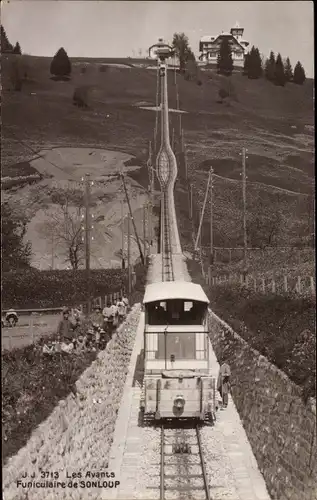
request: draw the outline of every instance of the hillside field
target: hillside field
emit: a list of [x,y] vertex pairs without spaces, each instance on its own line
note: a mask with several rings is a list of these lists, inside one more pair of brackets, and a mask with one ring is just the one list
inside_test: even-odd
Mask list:
[[[231,78],[222,77],[212,70],[200,72],[201,86],[194,81],[188,81],[170,69],[169,76],[169,106],[176,109],[176,80],[178,85],[181,109],[187,112],[181,115],[189,178],[193,184],[194,212],[197,226],[210,164],[214,169],[214,245],[219,246],[242,246],[241,149],[247,147],[247,194],[248,218],[255,228],[262,223],[265,232],[271,232],[267,226],[272,214],[279,214],[274,231],[274,245],[294,245],[310,242],[313,230],[314,164],[314,145],[313,80],[307,80],[303,86],[288,84],[284,88],[275,86],[263,79],[250,81],[240,73],[234,73]],[[73,60],[72,78],[67,82],[57,82],[50,79],[49,69],[50,59],[22,55],[21,63],[27,76],[20,92],[13,91],[10,81],[11,55],[3,60],[3,117],[2,176],[17,176],[17,162],[30,160],[33,155],[26,145],[37,151],[54,147],[93,147],[122,152],[135,157],[138,168],[129,172],[129,176],[146,190],[148,185],[147,159],[149,142],[154,140],[155,112],[138,108],[142,106],[156,106],[156,70],[133,66],[135,61],[119,61],[116,67],[114,61],[92,60]],[[176,200],[179,225],[185,247],[190,244],[191,238],[188,220],[188,195],[183,183],[184,173],[183,161],[179,161],[179,181],[176,187]],[[73,90],[80,85],[89,89],[89,109],[79,109],[72,104]],[[174,134],[175,152],[179,153],[179,114],[171,113],[171,135]],[[220,88],[229,88],[230,97],[220,104],[218,93]],[[208,221],[203,228],[202,243],[208,245]],[[249,244],[257,246],[257,240],[263,236],[261,232],[253,237]],[[48,163],[47,171],[54,170]],[[208,220],[209,208],[207,204],[206,215]],[[21,162],[21,176],[24,167]]]

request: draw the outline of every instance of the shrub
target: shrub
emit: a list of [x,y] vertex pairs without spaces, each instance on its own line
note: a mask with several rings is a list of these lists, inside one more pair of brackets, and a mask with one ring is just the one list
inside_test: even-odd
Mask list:
[[21,65],[19,60],[15,59],[12,63],[10,69],[10,80],[14,91],[20,91],[22,90],[23,80],[23,74]]
[[73,104],[79,107],[83,108],[87,108],[88,106],[88,96],[89,92],[87,87],[77,87],[74,92],[73,97]]
[[225,88],[220,88],[218,94],[221,100],[225,99],[225,98],[229,97],[229,93],[228,90],[224,89]]
[[83,67],[80,69],[80,73],[82,74],[85,74],[87,71],[87,67]]
[[102,72],[107,72],[108,70],[108,66],[104,65],[102,65],[99,67],[99,71]]
[[57,77],[62,77],[69,76],[71,73],[71,63],[67,54],[64,48],[60,48],[57,52],[52,60],[51,64],[50,69],[51,74],[56,76]]
[[[87,286],[86,283],[86,274],[85,270],[70,270],[40,271],[34,269],[25,271],[2,272],[2,297],[4,309],[12,307],[18,309],[59,307],[63,305],[76,305],[85,302]],[[91,270],[91,293],[93,297],[102,296],[115,292],[119,292],[123,288],[127,289],[127,271],[119,269],[106,269],[104,270]]]

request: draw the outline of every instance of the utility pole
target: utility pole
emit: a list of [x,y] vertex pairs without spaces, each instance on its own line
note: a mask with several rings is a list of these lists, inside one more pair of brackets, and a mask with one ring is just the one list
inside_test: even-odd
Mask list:
[[210,173],[211,177],[210,188],[210,251],[209,272],[209,284],[211,284],[211,274],[212,268],[214,261],[213,239],[213,169],[211,166]]
[[195,250],[196,252],[198,247],[198,243],[200,240],[200,236],[203,220],[205,209],[208,197],[209,188],[211,180],[211,175],[212,169],[210,169],[206,191],[201,215],[199,227],[196,239],[195,246]]
[[130,214],[128,214],[127,217],[127,225],[128,223],[127,232],[127,250],[128,270],[128,292],[130,298],[131,290],[131,271],[130,262],[131,258],[130,243]]
[[242,150],[242,181],[243,203],[243,231],[244,253],[244,274],[246,274],[247,270],[247,231],[246,210],[246,150],[244,147]]
[[122,173],[120,174],[122,181],[126,197],[129,210],[131,217],[133,227],[137,243],[140,255],[140,257],[142,265],[144,265],[144,257],[141,246],[134,219],[130,202],[126,186],[125,181],[124,175]]
[[153,225],[153,201],[154,179],[153,167],[152,156],[152,144],[150,140],[149,145],[149,155],[147,164],[149,172],[149,193],[148,216],[148,246],[149,254],[151,253],[151,249],[153,236],[152,237]]
[[85,255],[86,271],[87,293],[87,312],[89,315],[91,311],[90,282],[90,177],[88,173],[85,176]]
[[54,249],[55,251],[54,246],[54,232],[52,232],[52,240],[51,238],[52,247],[51,264],[51,269],[54,270]]
[[143,235],[144,251],[143,251],[145,258],[147,254],[146,236],[146,205],[144,202],[143,209]]
[[190,183],[190,217],[192,221],[193,218],[193,192],[192,183]]
[[126,268],[125,267],[124,252],[124,246],[125,248],[124,241],[124,217],[123,200],[121,200],[121,234],[122,238],[121,240],[122,258],[122,269]]

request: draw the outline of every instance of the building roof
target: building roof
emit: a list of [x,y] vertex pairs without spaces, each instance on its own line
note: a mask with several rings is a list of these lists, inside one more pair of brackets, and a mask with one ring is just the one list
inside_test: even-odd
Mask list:
[[161,282],[149,284],[146,288],[144,297],[143,302],[144,304],[159,301],[178,299],[185,300],[189,300],[203,302],[208,304],[209,300],[205,293],[200,285],[191,282],[179,281],[171,281],[167,282]]
[[215,37],[213,36],[209,36],[210,35],[206,36],[203,36],[200,40],[200,42],[208,42],[213,41],[210,39],[213,39],[214,41]]

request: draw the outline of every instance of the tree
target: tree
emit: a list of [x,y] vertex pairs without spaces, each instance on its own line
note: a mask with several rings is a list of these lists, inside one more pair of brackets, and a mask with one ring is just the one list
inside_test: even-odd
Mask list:
[[9,41],[4,28],[1,24],[1,53],[10,53],[13,51],[13,47],[11,43]]
[[230,76],[232,74],[233,68],[233,63],[231,49],[229,42],[227,38],[223,38],[223,39],[220,46],[220,51],[217,60],[217,69],[218,73],[226,76]]
[[289,57],[287,57],[285,62],[284,69],[285,81],[287,82],[291,82],[293,79],[293,73],[292,68]]
[[16,42],[16,43],[13,49],[13,53],[16,54],[21,55],[22,53],[21,48],[19,42]]
[[257,79],[261,77],[262,75],[262,62],[259,50],[253,46],[252,47],[248,56],[247,71],[247,75],[249,79]]
[[179,69],[182,73],[185,72],[186,66],[186,62],[191,59],[194,55],[191,50],[189,44],[189,40],[185,33],[174,33],[173,37],[172,46],[174,50],[175,54],[179,60]]
[[249,54],[247,53],[244,58],[244,64],[243,71],[243,75],[248,75],[249,65]]
[[299,61],[298,61],[294,69],[293,83],[301,85],[305,82],[306,78],[305,72],[303,67]]
[[275,56],[273,51],[271,51],[270,54],[269,58],[267,59],[265,63],[265,67],[264,71],[266,79],[272,82],[274,81],[275,65]]
[[69,76],[71,73],[71,63],[67,54],[64,48],[60,48],[57,52],[52,60],[51,64],[50,69],[51,74],[56,76],[61,77]]
[[69,188],[62,192],[57,190],[52,192],[51,200],[56,206],[54,211],[50,211],[47,215],[47,220],[43,223],[42,230],[43,235],[52,241],[52,249],[57,246],[60,252],[65,258],[65,262],[69,263],[74,270],[78,269],[83,261],[84,253],[83,231],[82,229],[84,209],[83,191]]
[[275,64],[274,75],[274,81],[275,85],[282,86],[286,85],[285,84],[285,78],[284,67],[282,59],[280,52],[277,56]]
[[1,214],[2,218],[1,229],[1,243],[2,265],[3,271],[7,271],[26,268],[30,267],[31,251],[31,243],[24,240],[27,228],[27,218],[11,206],[8,202],[1,203]]
[[199,78],[199,69],[196,61],[195,56],[191,50],[192,49],[189,49],[185,65],[185,73],[184,78],[187,80],[196,80],[196,82]]

